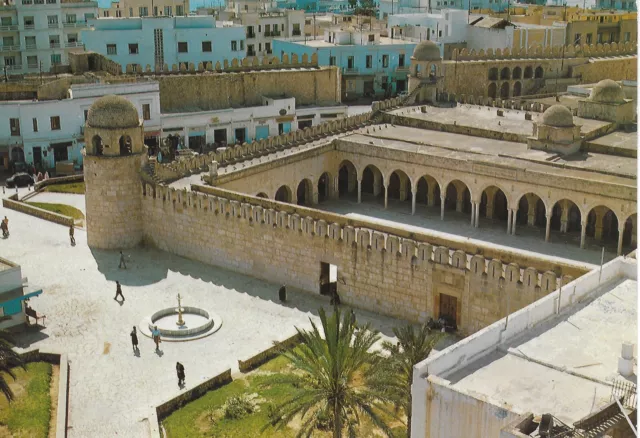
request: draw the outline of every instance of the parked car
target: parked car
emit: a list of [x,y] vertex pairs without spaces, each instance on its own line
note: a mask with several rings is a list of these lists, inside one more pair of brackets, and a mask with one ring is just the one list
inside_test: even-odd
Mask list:
[[29,185],[33,185],[34,181],[33,177],[26,173],[17,173],[12,176],[6,180],[6,186],[11,188],[12,187],[25,187]]

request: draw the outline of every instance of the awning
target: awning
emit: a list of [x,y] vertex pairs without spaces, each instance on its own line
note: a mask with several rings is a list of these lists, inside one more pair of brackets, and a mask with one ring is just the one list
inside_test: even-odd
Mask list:
[[23,295],[4,302],[0,303],[0,307],[2,307],[4,315],[7,316],[17,314],[22,311],[22,301],[26,300],[33,297],[40,295],[44,291],[41,289],[34,290],[31,287],[31,292],[26,293]]

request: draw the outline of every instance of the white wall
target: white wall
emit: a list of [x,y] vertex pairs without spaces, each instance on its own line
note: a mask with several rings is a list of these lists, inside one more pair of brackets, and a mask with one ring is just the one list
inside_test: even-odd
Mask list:
[[482,28],[469,25],[467,27],[467,35],[466,39],[467,43],[467,49],[469,50],[473,49],[477,51],[484,49],[485,51],[490,48],[494,50],[499,49],[511,48],[513,43],[513,34],[514,28],[510,26],[503,29],[494,29]]

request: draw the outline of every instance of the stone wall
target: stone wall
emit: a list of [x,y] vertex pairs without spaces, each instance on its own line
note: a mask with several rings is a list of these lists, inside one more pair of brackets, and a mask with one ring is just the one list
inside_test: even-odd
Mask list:
[[9,198],[4,198],[2,201],[3,207],[6,208],[24,213],[33,216],[69,227],[74,223],[73,218],[36,207],[26,203],[15,200],[16,195],[14,195]]
[[557,282],[557,273],[537,271],[536,265],[559,269],[564,274],[581,275],[586,270],[578,266],[555,266],[547,260],[530,258],[531,265],[526,263],[528,257],[520,256],[523,265],[512,263],[505,266],[501,260],[421,241],[419,233],[388,232],[395,229],[306,208],[238,194],[224,190],[200,186],[196,188],[216,195],[175,190],[164,186],[145,185],[143,189],[143,216],[145,240],[163,250],[182,256],[273,282],[286,284],[313,293],[319,293],[320,262],[330,263],[338,267],[338,291],[344,302],[372,311],[417,322],[438,316],[440,294],[450,295],[458,300],[458,326],[462,333],[472,333],[554,290]]
[[298,334],[296,334],[280,342],[274,342],[274,346],[267,349],[245,360],[238,360],[239,369],[243,374],[251,371],[279,355],[285,351],[291,349],[300,344],[302,340]]
[[296,106],[309,105],[327,105],[340,103],[340,75],[337,67],[321,67],[323,68],[294,69],[283,71],[246,71],[241,74],[227,73],[215,73],[200,75],[180,75],[158,76],[153,79],[159,80],[161,111],[165,113],[195,111],[208,111],[235,107],[262,106],[262,96],[285,95],[296,98]]
[[460,61],[475,60],[496,60],[519,59],[554,59],[567,58],[600,57],[614,57],[628,55],[635,55],[637,52],[637,42],[635,42],[588,45],[570,45],[563,47],[558,46],[550,47],[533,46],[510,50],[509,48],[504,49],[472,50],[463,49],[459,51],[455,49],[452,53],[451,59]]
[[59,184],[65,184],[77,182],[84,182],[84,174],[77,174],[79,175],[74,175],[62,177],[49,178],[49,179],[38,182],[35,184],[34,188],[35,192],[40,190],[47,186]]

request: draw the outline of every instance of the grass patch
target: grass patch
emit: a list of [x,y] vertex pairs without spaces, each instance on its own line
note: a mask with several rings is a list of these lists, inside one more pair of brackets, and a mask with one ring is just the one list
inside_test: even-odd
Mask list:
[[26,364],[26,371],[18,367],[13,369],[17,378],[16,382],[9,375],[3,375],[17,398],[10,405],[4,397],[0,395],[0,425],[10,432],[10,436],[19,437],[48,437],[51,418],[50,384],[52,371],[52,365],[45,362],[35,362]]
[[47,203],[33,202],[27,202],[27,204],[49,211],[71,217],[77,220],[83,220],[85,216],[81,211],[74,207],[68,205],[62,204]]
[[47,186],[45,186],[44,191],[47,192],[66,193],[79,194],[85,194],[85,182],[74,182],[76,183],[54,184]]
[[[293,371],[287,358],[280,355],[247,374],[227,385],[216,390],[207,392],[204,396],[189,403],[173,413],[162,422],[169,438],[193,438],[208,437],[233,438],[237,437],[286,438],[295,437],[300,422],[295,420],[285,429],[279,430],[269,427],[261,434],[262,427],[269,422],[270,407],[278,405],[295,394],[296,389],[289,384],[281,382],[281,377]],[[226,403],[233,397],[245,397],[253,401],[255,407],[254,412],[237,419],[224,418]],[[363,419],[357,436],[376,437],[383,437],[368,420]],[[406,427],[400,422],[391,422],[391,426],[396,437],[406,437]],[[329,438],[333,435],[329,432],[315,430],[313,437]]]

